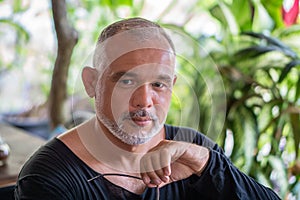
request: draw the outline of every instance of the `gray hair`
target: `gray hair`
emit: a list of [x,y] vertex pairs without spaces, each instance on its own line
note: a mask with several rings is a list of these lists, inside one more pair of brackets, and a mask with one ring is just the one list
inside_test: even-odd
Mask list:
[[[134,50],[146,48],[154,48],[166,50],[171,48],[171,52],[175,54],[175,48],[173,43],[171,39],[167,34],[163,28],[158,24],[142,18],[129,18],[114,23],[105,28],[101,33],[98,39],[96,47],[93,58],[93,64],[95,68],[102,68],[103,66],[107,66],[114,60],[123,54],[127,53]],[[108,57],[105,47],[115,48],[113,51],[113,57]],[[117,43],[112,41],[123,41],[126,40],[126,44],[124,46],[115,44]],[[159,46],[153,43],[155,41],[159,42]]]

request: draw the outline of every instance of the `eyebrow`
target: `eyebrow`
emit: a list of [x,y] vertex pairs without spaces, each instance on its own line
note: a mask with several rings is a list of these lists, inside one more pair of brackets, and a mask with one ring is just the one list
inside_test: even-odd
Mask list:
[[[122,72],[118,72],[114,73],[111,75],[110,76],[114,82],[117,82],[122,76],[135,78],[139,76],[138,75],[137,73],[130,72],[120,71]],[[157,79],[160,80],[168,81],[170,82],[172,81],[172,77],[170,75],[166,74],[160,74],[162,75],[158,75]]]
[[162,81],[172,82],[172,77],[169,75],[159,75],[158,78],[158,80],[164,80]]
[[132,78],[139,76],[135,73],[122,71],[120,72],[113,73],[113,74],[109,76],[111,77],[113,81],[118,81],[121,77],[125,75],[127,77],[134,77]]

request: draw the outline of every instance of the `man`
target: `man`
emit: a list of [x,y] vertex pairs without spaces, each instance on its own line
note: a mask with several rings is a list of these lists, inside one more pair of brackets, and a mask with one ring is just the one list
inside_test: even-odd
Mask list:
[[235,168],[219,147],[203,135],[191,129],[166,125],[165,122],[170,104],[173,85],[176,81],[176,76],[174,72],[175,62],[175,51],[173,43],[160,26],[147,20],[139,18],[133,18],[117,22],[107,27],[100,35],[94,54],[93,64],[95,68],[85,67],[82,72],[82,78],[87,94],[95,100],[96,117],[57,137],[36,152],[25,165],[20,173],[15,192],[16,199],[160,199],[279,199],[277,195],[271,190],[261,185]]

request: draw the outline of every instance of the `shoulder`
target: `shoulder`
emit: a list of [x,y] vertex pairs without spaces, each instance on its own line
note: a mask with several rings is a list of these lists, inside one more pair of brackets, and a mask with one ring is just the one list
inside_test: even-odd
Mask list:
[[46,175],[50,173],[48,172],[56,171],[58,167],[62,163],[66,163],[67,159],[71,159],[72,158],[72,154],[70,150],[59,140],[55,138],[54,138],[41,147],[27,160],[20,173],[19,178],[21,178],[24,176],[31,174],[44,174]]
[[187,127],[174,126],[166,124],[165,125],[166,135],[166,139],[172,140],[183,141],[194,143],[205,147],[217,150],[219,150],[220,147],[213,141],[202,133],[194,129]]
[[67,195],[66,191],[70,189],[62,180],[71,180],[67,176],[68,166],[70,166],[70,159],[72,159],[72,153],[68,149],[62,142],[55,138],[54,138],[35,152],[25,164],[21,170],[18,179],[16,186],[15,194],[17,199],[41,199],[42,196],[44,200],[45,199],[55,199],[57,197]]

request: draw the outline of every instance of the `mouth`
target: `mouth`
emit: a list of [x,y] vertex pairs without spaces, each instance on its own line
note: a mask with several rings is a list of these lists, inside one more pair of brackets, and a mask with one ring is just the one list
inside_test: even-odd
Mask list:
[[130,119],[132,120],[132,121],[139,126],[146,126],[151,124],[152,123],[152,119],[148,117],[135,117]]
[[130,112],[128,118],[137,125],[140,126],[146,126],[151,124],[154,119],[154,118],[151,113],[148,112],[144,110],[137,110],[139,111]]

